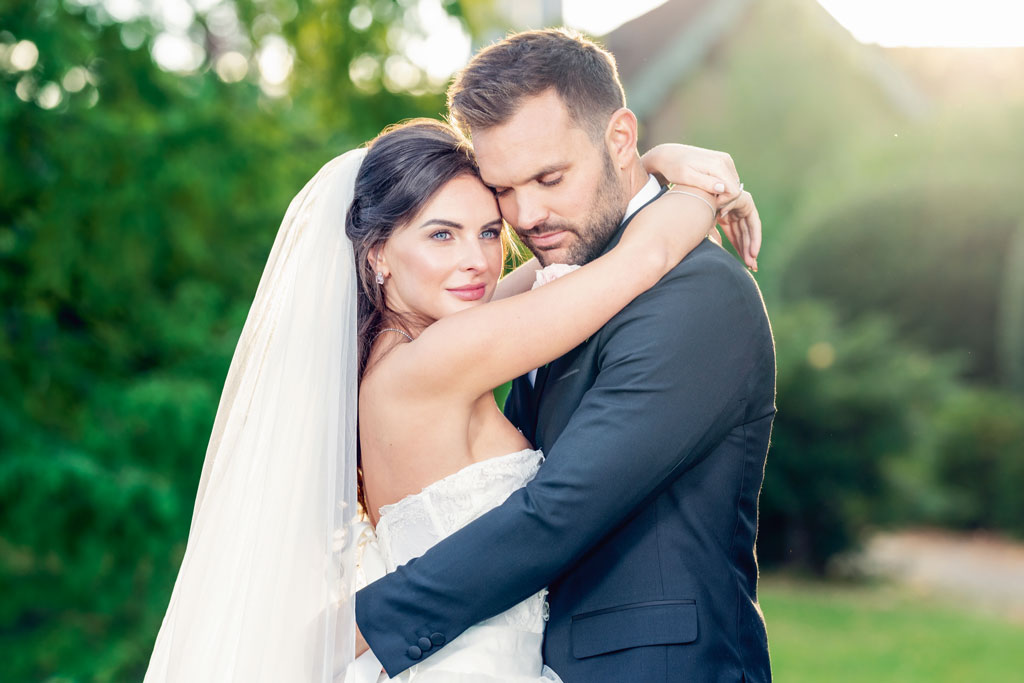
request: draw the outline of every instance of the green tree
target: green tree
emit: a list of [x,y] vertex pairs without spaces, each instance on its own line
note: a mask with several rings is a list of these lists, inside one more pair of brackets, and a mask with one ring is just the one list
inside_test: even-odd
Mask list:
[[995,385],[1007,374],[1000,357],[1001,302],[1013,292],[1005,283],[1018,266],[1008,259],[1010,241],[1024,212],[1024,207],[1002,198],[1003,189],[978,183],[928,183],[912,180],[899,185],[841,199],[809,223],[801,239],[797,239],[782,278],[784,295],[790,300],[812,297],[829,301],[848,319],[879,312],[893,317],[902,336],[934,351],[961,350],[970,354],[969,374]]
[[[198,476],[225,371],[277,227],[290,199],[324,162],[402,117],[439,115],[444,106],[440,86],[419,75],[395,84],[383,70],[351,83],[352,62],[362,56],[380,63],[403,54],[387,37],[414,30],[409,3],[279,0],[214,3],[183,32],[202,58],[181,73],[165,72],[150,57],[169,27],[147,15],[116,22],[102,4],[21,0],[6,5],[0,31],[0,453],[0,646],[6,680],[63,679],[105,681],[140,680],[184,549]],[[283,40],[293,60],[291,79],[272,88],[260,83],[257,54],[272,40]],[[472,2],[446,3],[453,14],[476,11]],[[371,13],[364,25],[357,6]]]
[[877,318],[842,324],[825,305],[808,302],[773,312],[778,368],[777,378],[778,406],[760,502],[758,556],[764,565],[791,565],[824,573],[832,556],[855,547],[863,530],[869,526],[887,521],[894,491],[888,472],[894,462],[911,458],[919,435],[934,414],[938,398],[954,386],[956,364],[950,359],[937,358],[900,342],[884,319]]

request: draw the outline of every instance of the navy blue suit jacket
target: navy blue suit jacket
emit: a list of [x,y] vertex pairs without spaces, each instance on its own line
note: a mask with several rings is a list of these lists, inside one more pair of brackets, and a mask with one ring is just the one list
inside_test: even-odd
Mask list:
[[633,301],[589,340],[539,372],[535,391],[524,377],[516,380],[505,411],[547,457],[536,478],[499,506],[406,565],[357,593],[356,611],[359,628],[391,676],[440,650],[413,648],[424,638],[450,642],[467,628],[549,586],[550,615],[544,645],[545,661],[568,683],[610,681],[769,681],[771,677],[764,621],[757,602],[757,567],[754,549],[758,501],[775,404],[774,347],[764,305],[753,279],[729,253],[707,240],[654,287]]

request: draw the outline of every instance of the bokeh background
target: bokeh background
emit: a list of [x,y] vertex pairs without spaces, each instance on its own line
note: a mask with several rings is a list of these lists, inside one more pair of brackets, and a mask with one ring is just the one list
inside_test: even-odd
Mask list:
[[0,679],[6,681],[140,681],[184,550],[198,477],[223,378],[277,227],[290,199],[324,162],[402,118],[444,115],[443,88],[475,48],[516,29],[569,23],[597,36],[617,55],[630,104],[640,119],[644,146],[676,140],[729,151],[760,207],[766,238],[757,276],[773,322],[778,354],[778,411],[763,489],[758,550],[763,573],[762,594],[777,681],[970,681],[1018,679],[1024,661],[1024,494],[1024,47],[1024,18],[1014,2],[978,2],[950,19],[951,2],[804,0],[641,0],[632,3],[477,0],[1,0],[0,13]]

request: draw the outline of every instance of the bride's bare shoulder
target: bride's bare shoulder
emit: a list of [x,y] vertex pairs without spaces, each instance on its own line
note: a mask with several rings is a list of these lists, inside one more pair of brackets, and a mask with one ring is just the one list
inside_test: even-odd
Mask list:
[[415,341],[410,341],[394,333],[394,339],[382,337],[374,344],[361,379],[360,387],[361,403],[363,396],[375,399],[382,396],[389,396],[389,403],[393,405],[407,399],[422,402],[425,397],[436,396],[438,392],[436,387],[425,386],[416,375],[415,369],[418,363],[422,362],[422,354]]
[[380,338],[373,343],[360,383],[360,391],[370,390],[381,384],[387,384],[393,381],[399,370],[400,363],[394,363],[396,357],[401,360],[407,347],[411,342],[402,338],[394,339],[388,339]]
[[361,390],[375,390],[400,391],[403,396],[412,397],[419,401],[450,395],[449,383],[442,381],[443,376],[433,372],[424,372],[425,366],[433,363],[432,369],[436,370],[436,353],[439,346],[455,344],[457,340],[444,338],[443,331],[431,325],[412,341],[395,329],[386,330],[374,341],[362,378]]

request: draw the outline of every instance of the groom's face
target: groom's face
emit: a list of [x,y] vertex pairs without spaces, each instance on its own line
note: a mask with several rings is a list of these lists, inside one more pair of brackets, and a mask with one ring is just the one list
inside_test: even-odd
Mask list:
[[628,202],[624,178],[617,172],[603,138],[595,140],[571,116],[559,95],[553,89],[525,100],[516,113],[504,124],[472,132],[474,148],[483,181],[495,190],[503,217],[544,265],[555,263],[584,264],[599,255],[619,225]]

